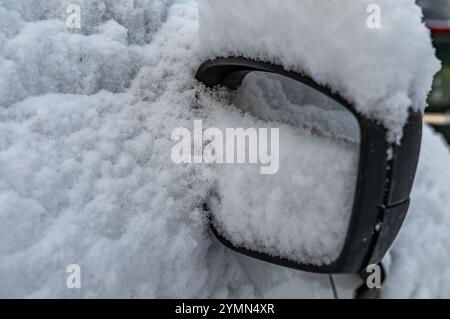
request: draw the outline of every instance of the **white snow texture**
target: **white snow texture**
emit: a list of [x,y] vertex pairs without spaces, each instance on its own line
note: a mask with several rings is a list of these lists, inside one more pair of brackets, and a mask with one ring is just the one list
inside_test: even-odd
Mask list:
[[[176,165],[170,161],[172,130],[178,127],[192,127],[194,118],[213,126],[228,125],[234,121],[257,127],[262,119],[240,113],[218,92],[211,93],[194,79],[195,70],[205,56],[234,52],[252,55],[258,50],[258,56],[308,73],[357,103],[361,111],[382,121],[397,136],[409,105],[422,110],[434,72],[438,69],[427,31],[420,22],[420,13],[411,0],[376,0],[385,8],[382,33],[355,28],[361,7],[345,0],[309,1],[269,1],[201,1],[202,45],[199,39],[199,8],[196,0],[63,0],[0,0],[0,297],[74,298],[79,297],[171,298],[216,297],[332,297],[327,278],[290,270],[242,257],[222,247],[212,236],[202,204],[214,194],[226,200],[229,195],[220,167],[198,165]],[[450,154],[441,138],[425,129],[423,150],[409,218],[390,256],[389,282],[383,291],[384,297],[450,297],[449,245],[450,205]],[[78,3],[82,10],[82,30],[68,30],[64,22],[68,3]],[[66,266],[79,264],[82,271],[82,289],[66,289]],[[278,35],[300,44],[295,47],[275,40]],[[302,42],[297,35],[305,30],[315,35]],[[266,37],[258,36],[259,26],[270,25]],[[237,19],[231,19],[232,9],[243,14]],[[303,54],[290,57],[283,53],[291,52]],[[264,11],[271,12],[270,24]],[[222,41],[226,47],[218,48],[217,42]],[[245,37],[249,46],[241,46]]]
[[[395,140],[399,139],[410,108],[423,111],[426,106],[426,97],[431,87],[434,74],[439,70],[440,64],[435,57],[428,30],[421,21],[422,17],[421,9],[415,4],[415,0],[357,0],[332,0],[328,1],[306,0],[284,0],[282,6],[278,0],[200,0],[200,35],[202,42],[203,54],[208,57],[225,56],[242,56],[281,64],[287,69],[311,75],[317,82],[328,86],[355,104],[358,111],[383,123],[390,133],[390,139]],[[367,23],[371,15],[367,12],[374,3],[381,8],[381,28],[370,28]]]
[[353,205],[358,170],[359,150],[359,125],[353,114],[329,98],[293,80],[279,76],[256,72],[247,76],[242,85],[232,98],[233,106],[250,113],[252,117],[243,117],[234,112],[220,113],[214,119],[214,125],[220,127],[224,131],[232,123],[237,127],[267,127],[267,122],[255,122],[254,117],[269,121],[270,125],[279,128],[279,171],[272,175],[262,175],[258,173],[258,167],[250,165],[224,165],[219,167],[217,184],[219,194],[218,199],[212,201],[212,210],[217,228],[224,236],[236,245],[292,260],[305,263],[318,265],[329,264],[337,259],[344,245]]

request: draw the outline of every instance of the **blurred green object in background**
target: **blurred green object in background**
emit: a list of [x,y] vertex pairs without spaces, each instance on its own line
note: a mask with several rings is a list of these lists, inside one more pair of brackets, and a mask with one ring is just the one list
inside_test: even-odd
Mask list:
[[435,80],[433,85],[433,89],[429,97],[429,107],[426,112],[439,113],[447,112],[450,108],[450,36],[434,36],[434,43],[437,50],[437,54],[438,58],[442,61],[443,67],[441,71],[436,75]]
[[433,85],[433,89],[429,96],[429,106],[426,111],[425,121],[434,127],[436,131],[442,133],[450,144],[450,0],[417,0],[417,4],[423,8],[424,18],[433,35],[433,42],[436,49],[438,58],[442,61],[443,67],[441,71],[436,76]]
[[[433,89],[429,97],[429,106],[426,111],[428,114],[438,114],[442,117],[450,117],[450,34],[438,34],[435,30],[433,38],[434,44],[436,48],[438,58],[443,62],[443,68],[436,76],[433,85]],[[450,145],[450,125],[444,118],[436,121],[426,121],[433,126],[436,131],[444,135]]]

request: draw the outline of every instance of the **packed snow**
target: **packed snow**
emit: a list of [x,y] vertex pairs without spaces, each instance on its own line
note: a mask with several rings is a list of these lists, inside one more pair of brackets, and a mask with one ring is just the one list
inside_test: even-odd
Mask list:
[[[434,74],[440,69],[440,64],[435,57],[428,30],[422,22],[422,12],[413,0],[375,0],[338,0],[328,1],[306,0],[285,0],[281,6],[279,0],[231,0],[227,1],[215,0],[200,0],[200,33],[203,57],[211,58],[222,56],[240,56],[282,64],[287,69],[307,74],[320,83],[329,87],[354,103],[359,112],[384,124],[389,131],[390,140],[397,141],[401,138],[402,130],[410,108],[423,111],[427,104],[426,97],[431,87]],[[372,28],[367,23],[373,11],[367,9],[374,3],[379,6],[381,13],[380,28]]]
[[[34,1],[0,0],[0,288],[0,297],[133,297],[224,297],[332,297],[327,278],[274,266],[240,256],[221,246],[211,234],[203,204],[214,197],[227,199],[231,194],[220,189],[228,182],[220,178],[223,167],[199,165],[176,165],[170,161],[171,131],[178,127],[191,127],[195,118],[214,126],[227,125],[227,119],[256,126],[262,121],[261,116],[243,115],[227,101],[194,80],[195,71],[206,54],[199,39],[199,8],[196,0],[88,1]],[[369,101],[374,108],[360,109],[382,119],[388,127],[401,126],[407,102],[422,107],[433,73],[437,69],[427,32],[419,22],[421,13],[407,0],[392,2],[384,0],[386,30],[399,26],[401,35],[372,36],[380,41],[380,47],[362,45],[368,40],[356,31],[346,40],[353,49],[349,54],[346,44],[339,50],[335,39],[345,30],[354,30],[357,7],[351,8],[340,1],[334,5],[304,0],[306,12],[296,14],[295,19],[313,27],[316,37],[306,44],[309,50],[329,42],[356,64],[346,70],[342,55],[334,54],[328,68],[315,69],[307,60],[293,61],[290,66],[307,66],[309,73],[358,102]],[[423,151],[409,218],[391,254],[388,283],[384,291],[385,297],[450,297],[450,275],[447,265],[450,236],[446,230],[450,224],[448,192],[450,154],[442,139],[425,130]],[[255,21],[263,17],[263,7],[273,11],[272,25],[282,25],[276,14],[293,12],[301,2],[286,0],[285,10],[275,10],[267,0],[254,7]],[[67,3],[79,2],[82,10],[82,30],[68,30],[64,23]],[[239,11],[244,2],[201,1],[202,20],[207,11],[229,13],[229,2]],[[66,288],[66,267],[71,264],[79,264],[82,271],[82,289]],[[340,15],[345,18],[340,29],[335,18],[329,22],[337,32],[329,35],[316,24]],[[383,109],[384,103],[371,103],[386,92],[387,87],[393,88],[386,100],[399,107]],[[327,52],[314,52],[323,67]],[[321,21],[314,14],[314,5],[324,12]],[[369,92],[358,91],[364,89],[365,83],[373,89]],[[332,72],[336,83],[328,83]],[[392,59],[383,60],[387,51]],[[349,86],[342,80],[349,76]],[[296,134],[286,123],[287,131]],[[403,60],[396,58],[397,49]],[[242,176],[253,184],[250,176]],[[239,25],[239,18],[230,25]],[[398,17],[395,23],[389,17]]]

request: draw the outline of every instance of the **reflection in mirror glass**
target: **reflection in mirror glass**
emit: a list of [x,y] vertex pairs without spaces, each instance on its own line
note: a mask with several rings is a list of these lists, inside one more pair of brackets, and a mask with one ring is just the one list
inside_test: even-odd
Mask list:
[[343,247],[352,211],[359,163],[360,135],[358,122],[352,113],[338,103],[314,89],[281,75],[259,72],[254,72],[247,75],[238,90],[233,93],[233,104],[240,112],[233,120],[236,127],[279,128],[279,172],[273,175],[261,175],[258,167],[251,165],[221,165],[218,192],[219,196],[213,198],[210,203],[215,225],[220,234],[237,246],[302,263],[320,266],[330,264],[338,258]]

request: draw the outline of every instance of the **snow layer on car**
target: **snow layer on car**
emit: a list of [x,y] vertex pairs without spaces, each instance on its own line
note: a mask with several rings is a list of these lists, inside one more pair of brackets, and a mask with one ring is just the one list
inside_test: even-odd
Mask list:
[[450,182],[450,151],[441,135],[433,132],[431,128],[425,127],[422,146],[422,151],[416,180],[411,199],[411,206],[408,217],[389,258],[388,279],[383,291],[383,297],[390,298],[450,298],[450,258],[449,254],[450,236],[448,229],[450,222],[450,198],[449,194]]
[[281,6],[279,0],[250,0],[246,1],[234,0],[200,0],[200,32],[203,54],[208,58],[227,56],[240,56],[267,61],[282,65],[287,69],[307,74],[323,85],[327,85],[353,103],[361,113],[384,124],[390,133],[390,140],[397,141],[401,138],[402,130],[410,108],[423,111],[427,104],[426,98],[431,86],[433,77],[440,67],[430,40],[429,32],[422,22],[422,12],[413,0],[381,0],[375,2],[381,10],[381,28],[369,28],[367,23],[374,11],[368,10],[375,3],[370,0],[338,0],[328,1],[306,0],[285,0]]
[[109,20],[114,20],[128,30],[127,38],[130,44],[142,44],[147,43],[152,39],[152,35],[157,31],[166,17],[168,9],[175,0],[122,0],[119,2],[115,0],[45,0],[29,2],[31,1],[0,0],[0,6],[15,14],[19,13],[21,18],[25,21],[30,22],[42,20],[57,19],[65,22],[71,14],[75,13],[73,5],[79,6],[81,17],[81,29],[73,32],[79,32],[85,35],[95,33],[98,26]]
[[[191,127],[193,119],[201,119],[213,125],[215,116],[234,117],[235,110],[225,102],[210,97],[207,91],[193,79],[200,60],[195,44],[198,40],[198,10],[196,1],[175,1],[174,6],[162,6],[160,1],[146,1],[149,12],[156,12],[155,28],[144,31],[132,23],[125,1],[109,1],[108,9],[118,14],[99,17],[93,4],[104,1],[81,1],[85,24],[81,33],[64,30],[56,19],[64,14],[58,8],[51,12],[41,9],[52,1],[0,1],[0,269],[1,297],[123,297],[127,298],[174,297],[194,298],[199,297],[230,298],[248,297],[332,297],[327,278],[277,267],[243,257],[226,250],[212,237],[202,205],[216,188],[217,172],[213,167],[177,166],[170,162],[170,132],[177,127]],[[448,150],[441,141],[427,132],[410,218],[393,250],[390,280],[393,286],[387,286],[385,292],[389,297],[429,296],[450,297],[450,279],[446,247],[450,246],[448,207]],[[67,265],[79,264],[82,272],[82,289],[66,289]],[[137,71],[118,78],[115,72],[128,71],[130,63]],[[96,74],[91,78],[90,68],[105,75],[105,81]],[[78,46],[85,47],[90,56],[84,56]],[[133,46],[148,38],[148,45]],[[203,98],[206,108],[196,99],[196,95]],[[143,34],[134,40],[129,33]],[[124,27],[129,35],[124,42]],[[65,72],[76,72],[69,78]]]

